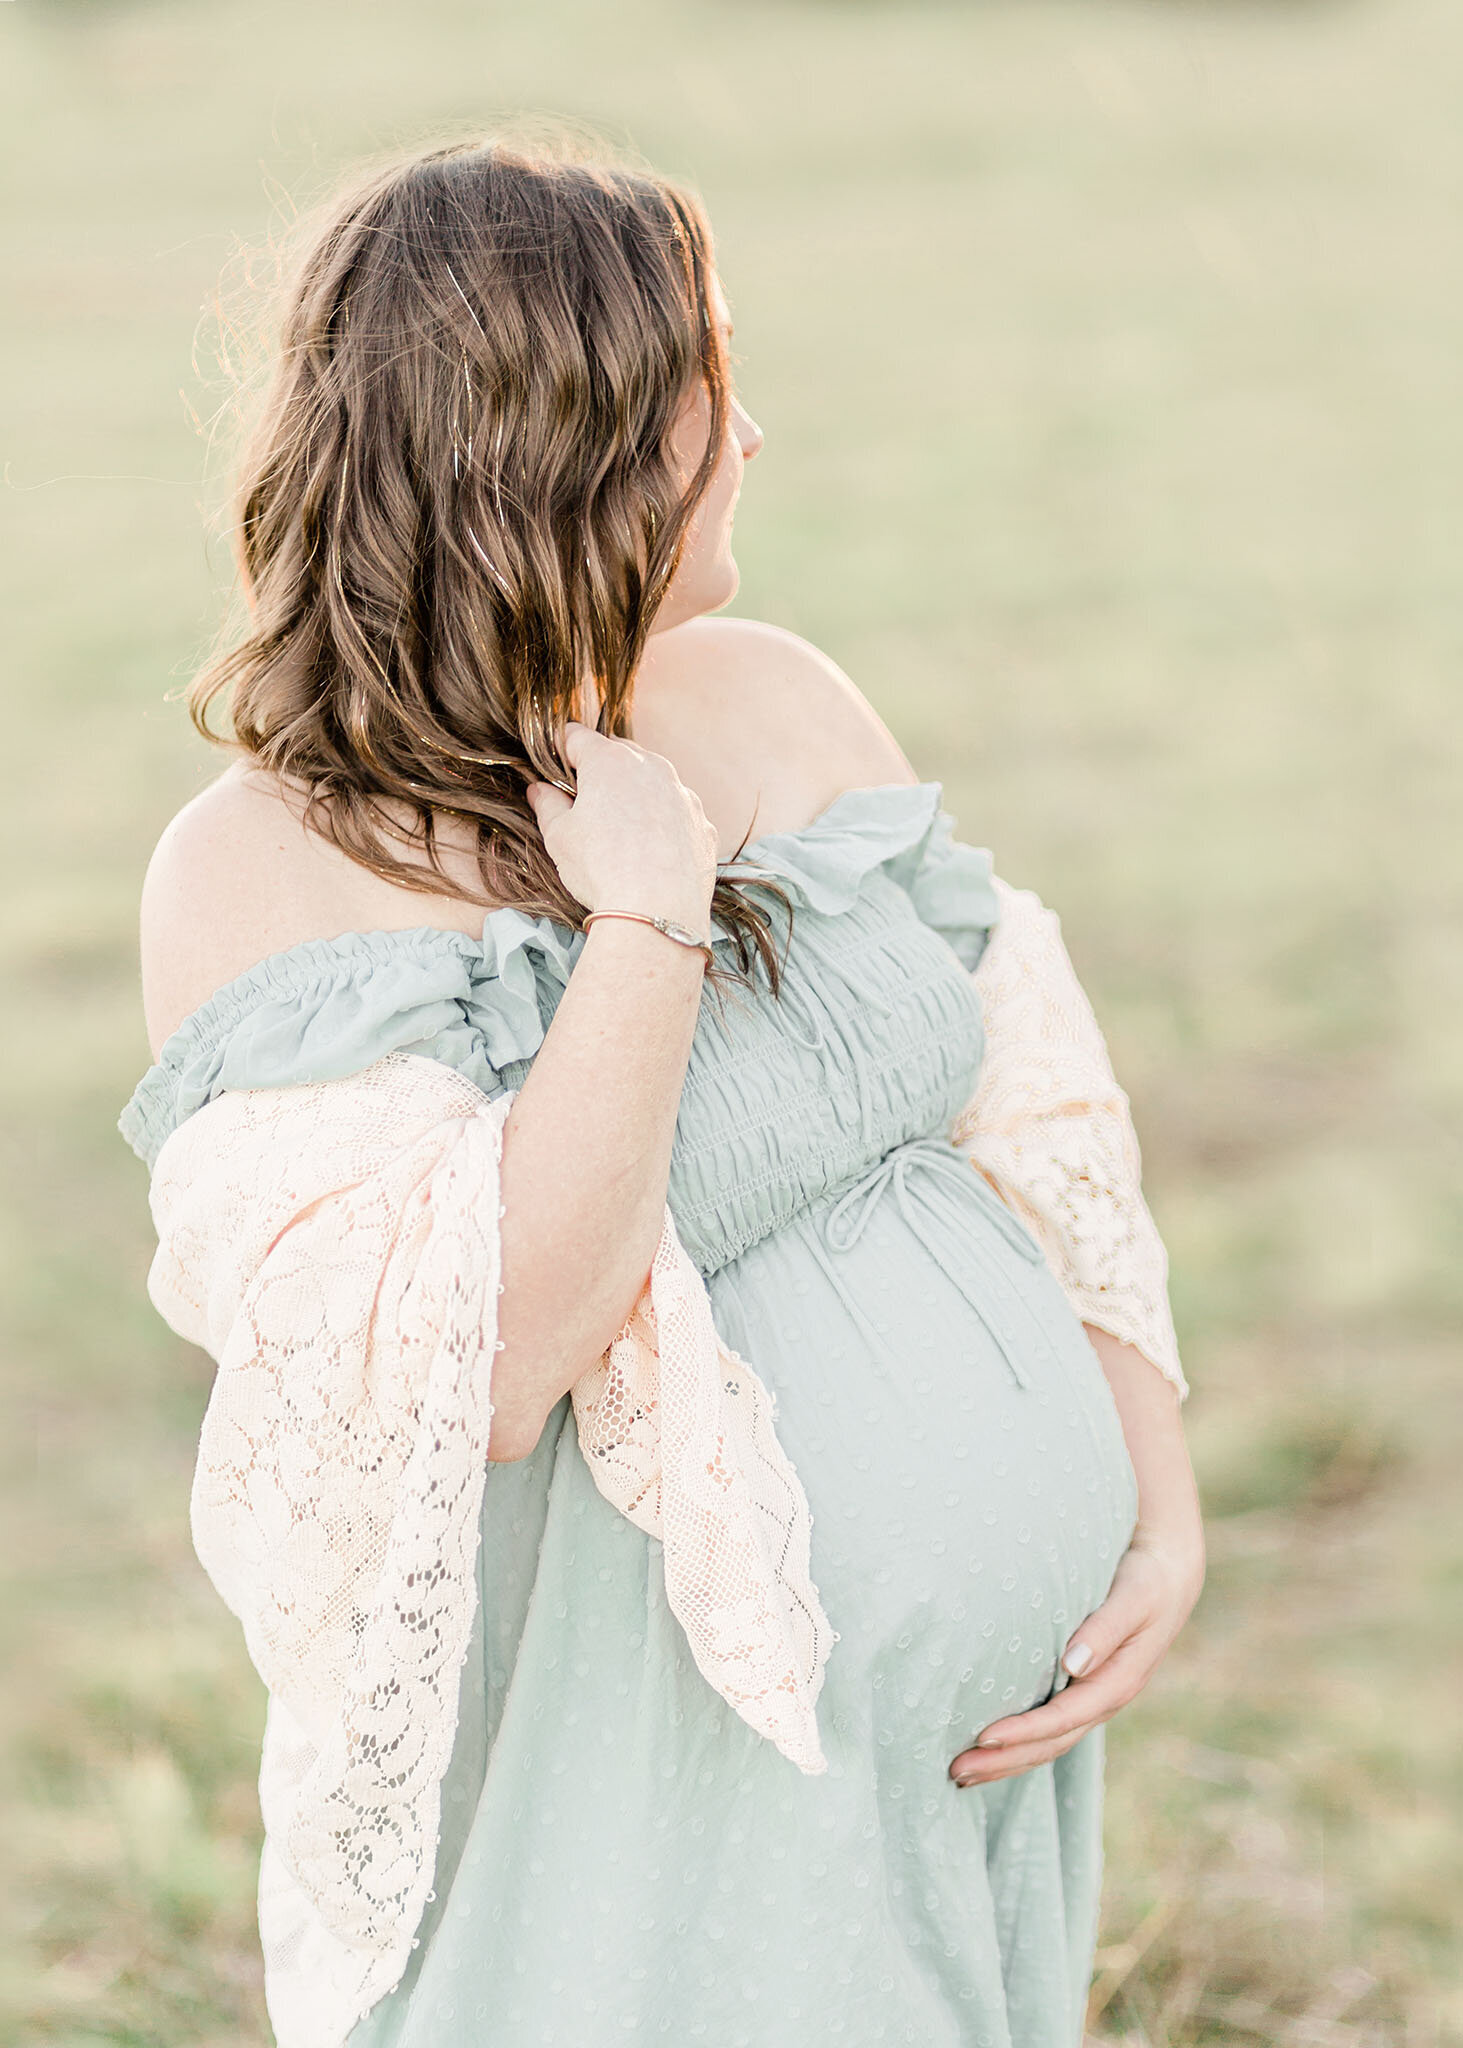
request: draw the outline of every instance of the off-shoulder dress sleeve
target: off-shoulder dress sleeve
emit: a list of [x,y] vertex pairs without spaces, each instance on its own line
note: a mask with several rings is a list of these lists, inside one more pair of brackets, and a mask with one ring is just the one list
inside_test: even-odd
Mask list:
[[261,960],[211,995],[170,1035],[119,1117],[119,1130],[150,1169],[170,1134],[207,1103],[226,1092],[346,1079],[392,1053],[424,1055],[451,1067],[491,1100],[522,1084],[584,939],[544,919],[504,907],[487,912],[481,937],[431,927],[361,933],[304,942]]

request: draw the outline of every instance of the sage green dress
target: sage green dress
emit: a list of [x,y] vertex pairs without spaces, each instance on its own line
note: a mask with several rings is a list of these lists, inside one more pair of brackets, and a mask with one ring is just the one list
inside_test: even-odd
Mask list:
[[[830,1770],[808,1777],[743,1724],[700,1675],[666,1600],[659,1547],[600,1496],[579,1450],[567,1395],[529,1458],[489,1469],[482,1515],[478,1623],[466,1664],[435,1884],[407,1977],[355,2027],[349,2048],[607,2048],[633,2040],[691,2048],[1077,2048],[1095,1931],[1101,1860],[1101,1730],[1056,1762],[986,1788],[957,1789],[947,1766],[986,1723],[1049,1697],[1067,1636],[1104,1595],[1135,1522],[1136,1488],[1112,1398],[1090,1342],[1031,1238],[946,1139],[977,1078],[984,1037],[971,976],[997,915],[987,852],[955,842],[938,782],[848,791],[803,830],[756,840],[747,855],[787,887],[795,906],[784,993],[705,994],[678,1115],[668,1198],[682,1241],[706,1280],[718,1329],[775,1392],[778,1434],[811,1502],[813,1576],[838,1639],[816,1711]],[[491,1093],[522,1084],[584,939],[567,928],[502,909],[487,915],[481,939],[429,928],[310,941],[268,958],[212,997],[179,1028],[123,1113],[121,1128],[148,1163],[175,1124],[222,1090],[342,1077],[396,1049],[439,1057]]]

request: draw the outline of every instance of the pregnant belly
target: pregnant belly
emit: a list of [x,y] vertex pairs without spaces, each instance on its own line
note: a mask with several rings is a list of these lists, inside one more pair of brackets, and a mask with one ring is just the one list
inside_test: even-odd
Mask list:
[[1044,1700],[1060,1681],[1058,1658],[1074,1628],[1104,1597],[1135,1522],[1136,1486],[1112,1396],[1086,1333],[1027,1235],[977,1177],[922,1170],[916,1146],[907,1168],[869,1181],[854,1201],[820,1203],[707,1279],[717,1326],[775,1394],[779,1438],[799,1472],[813,1512],[813,1574],[839,1639],[829,1664],[829,1707],[899,1729],[950,1727],[960,1742],[987,1722]]

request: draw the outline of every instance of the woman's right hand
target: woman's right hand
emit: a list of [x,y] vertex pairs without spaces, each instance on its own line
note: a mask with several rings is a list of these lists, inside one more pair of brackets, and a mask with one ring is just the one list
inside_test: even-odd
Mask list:
[[526,793],[548,852],[568,892],[588,911],[599,909],[632,910],[681,922],[700,935],[706,933],[717,868],[718,838],[695,793],[683,784],[670,760],[626,739],[601,734],[578,721],[566,724],[564,750],[578,785],[574,797],[544,781],[529,782]]

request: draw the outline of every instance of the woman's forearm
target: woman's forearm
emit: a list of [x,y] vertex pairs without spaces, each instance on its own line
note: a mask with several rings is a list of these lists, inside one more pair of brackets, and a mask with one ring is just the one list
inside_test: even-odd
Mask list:
[[504,1130],[501,1181],[502,1292],[493,1380],[492,1456],[499,1461],[528,1455],[555,1403],[599,1358],[628,1317],[644,1285],[662,1225],[675,1123],[701,999],[706,957],[637,922],[605,918],[592,926],[534,1064],[511,1108]]
[[1175,1386],[1139,1350],[1089,1322],[1085,1327],[1112,1391],[1138,1486],[1139,1514],[1134,1545],[1163,1552],[1178,1573],[1192,1578],[1195,1593],[1204,1575],[1204,1545],[1198,1493],[1184,1437],[1179,1397]]

